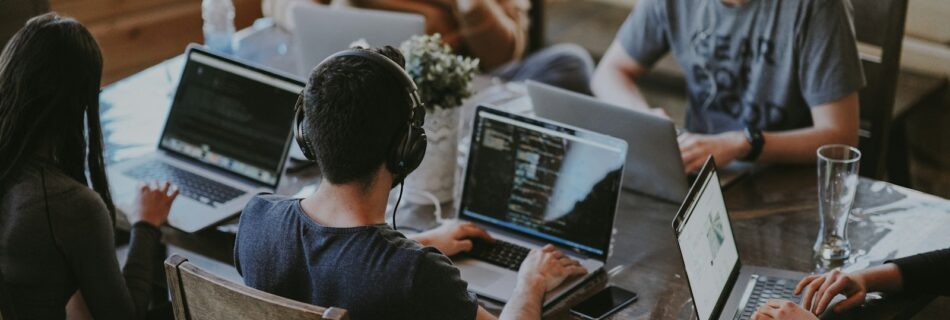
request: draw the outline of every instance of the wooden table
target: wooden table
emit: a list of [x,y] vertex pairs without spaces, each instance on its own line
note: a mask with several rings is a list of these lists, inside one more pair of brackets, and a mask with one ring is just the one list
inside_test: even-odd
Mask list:
[[[816,270],[811,249],[818,231],[816,170],[814,166],[770,166],[760,168],[725,190],[726,203],[729,210],[743,263],[811,272]],[[624,191],[616,218],[612,252],[607,264],[610,282],[638,293],[640,300],[616,315],[612,319],[694,319],[689,291],[684,280],[682,265],[671,229],[671,220],[679,204],[660,201],[641,194]],[[950,201],[879,181],[862,178],[849,228],[854,254],[845,266],[846,270],[858,269],[894,258],[950,246]],[[164,118],[183,62],[179,56],[108,87],[102,93],[102,109],[109,163],[140,155],[154,149],[163,121],[155,120]],[[231,265],[234,235],[214,228],[190,235],[170,227],[163,227],[164,238],[172,253],[184,253],[195,263],[224,276],[241,281]],[[931,301],[933,297],[889,297],[871,304],[852,316],[863,319],[889,319],[910,316]],[[429,206],[400,210],[400,225],[426,228],[434,224]],[[283,178],[278,193],[291,195],[317,179],[318,172],[306,171]],[[286,57],[275,59],[254,49],[248,56],[255,61],[272,61],[279,68],[288,68]],[[554,318],[570,318],[561,314]]]

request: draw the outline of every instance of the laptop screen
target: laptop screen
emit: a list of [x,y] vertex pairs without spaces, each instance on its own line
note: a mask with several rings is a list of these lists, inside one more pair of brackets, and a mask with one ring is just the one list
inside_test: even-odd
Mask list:
[[548,122],[516,116],[499,111],[480,107],[476,114],[460,210],[461,217],[501,228],[605,260],[608,252],[626,152],[626,143],[621,140],[583,130],[568,128]]
[[676,227],[676,234],[689,284],[697,311],[700,319],[711,319],[728,295],[727,289],[739,262],[738,250],[735,243],[729,218],[726,209],[718,176],[713,169],[711,161],[695,183],[682,212],[677,216],[683,219]]
[[180,82],[160,142],[160,148],[213,166],[234,174],[272,187],[276,187],[291,139],[294,108],[298,94],[303,89],[304,83],[190,48]]

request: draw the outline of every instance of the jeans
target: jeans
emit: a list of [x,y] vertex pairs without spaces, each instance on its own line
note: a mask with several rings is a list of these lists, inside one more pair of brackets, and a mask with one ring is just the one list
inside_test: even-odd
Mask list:
[[520,81],[531,80],[584,94],[591,95],[590,82],[594,67],[594,63],[589,53],[580,46],[573,44],[558,44],[541,50],[521,60],[504,65],[493,71],[492,75],[506,81]]

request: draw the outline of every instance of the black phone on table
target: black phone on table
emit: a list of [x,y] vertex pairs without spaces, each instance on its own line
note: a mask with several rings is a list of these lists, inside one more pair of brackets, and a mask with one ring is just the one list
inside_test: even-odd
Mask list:
[[572,308],[571,313],[584,319],[597,320],[603,319],[620,310],[638,299],[638,294],[615,286],[609,286]]

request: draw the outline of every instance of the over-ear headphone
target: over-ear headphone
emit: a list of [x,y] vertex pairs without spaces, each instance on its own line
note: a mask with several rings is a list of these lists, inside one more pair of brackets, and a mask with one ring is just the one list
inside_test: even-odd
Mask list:
[[[349,49],[332,55],[323,60],[314,70],[319,70],[328,62],[341,57],[358,57],[366,59],[389,71],[402,85],[407,92],[411,104],[409,116],[406,120],[405,129],[397,133],[386,162],[387,169],[394,174],[393,187],[402,183],[406,177],[422,163],[427,146],[427,139],[423,126],[426,110],[418,94],[418,90],[413,80],[403,68],[384,55],[366,49]],[[316,159],[315,153],[309,142],[305,137],[304,127],[302,123],[305,117],[303,92],[301,92],[296,103],[294,121],[294,132],[296,140],[306,158],[312,161]]]

